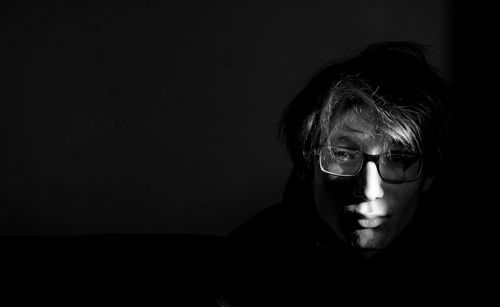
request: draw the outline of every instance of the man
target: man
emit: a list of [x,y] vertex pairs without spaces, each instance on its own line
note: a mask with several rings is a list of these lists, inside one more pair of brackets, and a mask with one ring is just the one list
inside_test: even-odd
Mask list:
[[335,302],[342,298],[367,299],[366,303],[375,303],[396,292],[422,298],[438,295],[445,298],[442,286],[449,281],[449,260],[446,247],[446,207],[436,190],[432,192],[443,162],[446,129],[448,90],[446,82],[426,60],[424,47],[408,42],[385,42],[372,45],[349,59],[328,65],[313,77],[288,106],[282,119],[282,135],[294,166],[282,202],[263,211],[228,235],[227,267],[224,304],[231,306],[289,305],[301,302],[306,306]]

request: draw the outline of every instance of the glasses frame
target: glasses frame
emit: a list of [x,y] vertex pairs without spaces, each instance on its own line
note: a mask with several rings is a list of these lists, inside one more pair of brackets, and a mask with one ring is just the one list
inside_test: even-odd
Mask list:
[[[396,180],[386,179],[382,176],[380,171],[379,164],[380,157],[387,153],[387,151],[379,155],[373,155],[365,153],[359,150],[346,147],[338,146],[325,146],[317,151],[319,166],[321,171],[328,174],[341,177],[354,177],[359,175],[359,174],[365,167],[367,162],[374,162],[376,166],[377,171],[381,179],[386,182],[393,183],[399,183],[412,182],[417,180],[421,178],[423,168],[424,160],[421,154],[417,153],[411,153],[416,155],[420,161],[420,168],[418,174],[415,179],[407,180]],[[326,149],[330,149],[333,148],[337,148],[346,149],[351,151],[360,153],[362,156],[362,161],[360,166],[356,173],[352,175],[341,175],[326,171],[323,167],[321,161],[321,152]]]

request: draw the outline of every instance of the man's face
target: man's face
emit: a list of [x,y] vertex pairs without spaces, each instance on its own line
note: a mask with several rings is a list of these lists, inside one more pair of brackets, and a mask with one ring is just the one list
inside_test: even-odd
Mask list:
[[[367,162],[359,174],[353,177],[340,177],[322,172],[318,164],[315,168],[314,175],[314,194],[316,207],[320,216],[338,238],[352,246],[367,251],[375,251],[387,247],[410,222],[413,218],[420,194],[430,185],[431,179],[424,185],[421,178],[415,181],[402,183],[389,183],[382,180],[374,162]],[[374,135],[374,126],[354,115],[351,119],[335,130],[331,131],[330,138],[331,145],[353,148],[371,155],[379,155],[387,150],[388,142],[381,136]]]

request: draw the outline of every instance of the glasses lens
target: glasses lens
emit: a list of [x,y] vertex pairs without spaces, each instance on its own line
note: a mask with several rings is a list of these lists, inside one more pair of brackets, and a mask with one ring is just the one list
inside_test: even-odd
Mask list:
[[320,153],[320,166],[322,170],[327,173],[342,176],[352,176],[357,174],[361,166],[362,166],[363,158],[362,154],[358,151],[348,149],[340,147],[324,147]]
[[417,154],[413,153],[389,153],[382,155],[379,161],[379,171],[382,178],[387,180],[400,181],[411,181],[417,179],[419,176],[421,171],[422,163],[421,157]]

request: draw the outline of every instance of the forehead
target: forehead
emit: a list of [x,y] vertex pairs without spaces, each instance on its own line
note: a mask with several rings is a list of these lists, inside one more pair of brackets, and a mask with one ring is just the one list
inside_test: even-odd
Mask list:
[[380,131],[375,123],[369,119],[360,116],[356,114],[348,114],[337,120],[337,124],[329,131],[328,140],[330,144],[334,144],[347,146],[366,147],[372,147],[374,146],[386,148],[390,142],[389,138],[385,134]]

